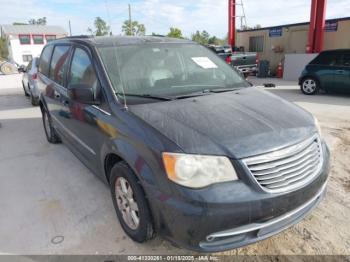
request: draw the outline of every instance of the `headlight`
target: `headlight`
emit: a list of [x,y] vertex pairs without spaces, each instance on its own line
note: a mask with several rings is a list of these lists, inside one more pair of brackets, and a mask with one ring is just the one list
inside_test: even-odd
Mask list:
[[174,182],[181,185],[192,188],[201,188],[216,183],[238,180],[237,175],[230,161],[227,157],[219,156],[213,156],[195,155],[187,154],[167,153],[163,153],[163,160],[168,178]]
[[319,134],[321,137],[321,129],[317,118],[315,117],[314,116],[314,121],[315,125],[317,128]]

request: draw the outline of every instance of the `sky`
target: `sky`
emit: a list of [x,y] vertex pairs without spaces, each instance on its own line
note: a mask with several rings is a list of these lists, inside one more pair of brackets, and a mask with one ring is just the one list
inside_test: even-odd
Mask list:
[[[87,27],[93,27],[94,18],[99,16],[109,24],[114,35],[121,34],[122,22],[128,19],[128,4],[131,3],[132,19],[138,21],[146,26],[146,34],[166,34],[171,26],[180,28],[185,36],[189,37],[197,30],[205,30],[218,37],[225,37],[227,33],[228,1],[224,0],[91,0],[87,1],[79,0],[7,0],[0,0],[1,11],[0,24],[11,24],[15,22],[26,22],[32,18],[47,17],[48,25],[60,25],[69,33],[68,21],[71,20],[72,34],[87,34]],[[243,0],[246,17],[247,25],[252,26],[259,24],[264,27],[292,23],[304,22],[309,21],[311,0]],[[350,16],[350,0],[328,0],[326,18],[334,18]],[[237,14],[242,15],[242,8],[237,6]],[[240,20],[236,21],[240,26]]]

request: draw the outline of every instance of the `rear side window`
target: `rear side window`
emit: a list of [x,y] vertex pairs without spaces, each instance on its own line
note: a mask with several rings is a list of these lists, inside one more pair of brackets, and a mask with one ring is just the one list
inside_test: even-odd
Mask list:
[[39,72],[40,72],[46,76],[50,75],[49,74],[49,68],[51,56],[53,48],[53,46],[51,45],[47,45],[42,52],[40,59],[39,66]]
[[69,83],[72,84],[85,84],[94,89],[95,89],[98,83],[96,75],[92,64],[90,58],[86,52],[82,49],[80,48],[76,48],[72,59],[71,68],[69,79]]
[[310,64],[321,65],[336,65],[340,63],[340,58],[342,57],[338,54],[336,53],[332,53],[328,52],[326,53],[322,53],[315,58]]
[[64,81],[67,69],[68,63],[68,59],[70,47],[68,46],[55,46],[52,57],[50,69],[50,78],[62,86],[64,86]]

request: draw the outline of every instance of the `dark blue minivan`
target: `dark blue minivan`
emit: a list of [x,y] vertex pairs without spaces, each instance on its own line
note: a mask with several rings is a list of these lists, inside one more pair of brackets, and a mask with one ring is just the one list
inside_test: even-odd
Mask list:
[[299,107],[265,91],[252,86],[220,58],[208,49],[191,41],[159,37],[69,37],[50,42],[43,50],[39,65],[38,82],[43,90],[40,99],[40,104],[46,137],[50,143],[64,142],[83,163],[110,187],[112,199],[120,224],[128,236],[139,243],[148,240],[157,234],[180,246],[202,252],[222,251],[249,244],[269,237],[291,226],[306,216],[324,197],[329,168],[329,151],[320,133],[316,118]]

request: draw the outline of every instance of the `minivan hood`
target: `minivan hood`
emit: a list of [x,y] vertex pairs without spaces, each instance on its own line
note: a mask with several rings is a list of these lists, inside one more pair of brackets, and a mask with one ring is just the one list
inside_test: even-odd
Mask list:
[[237,159],[269,152],[298,142],[311,136],[316,130],[312,116],[299,107],[259,88],[251,87],[229,92],[206,95],[193,98],[164,102],[133,105],[129,107],[130,111],[178,145],[186,153],[213,155],[224,155]]

